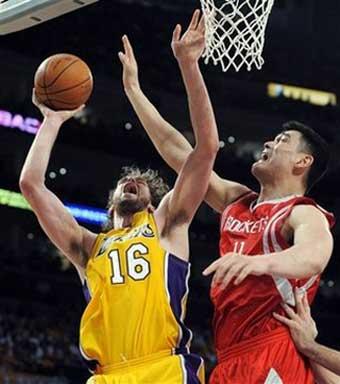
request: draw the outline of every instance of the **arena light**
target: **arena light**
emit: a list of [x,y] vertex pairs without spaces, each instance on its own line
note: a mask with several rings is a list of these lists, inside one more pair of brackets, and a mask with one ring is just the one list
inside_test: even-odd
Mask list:
[[107,219],[107,215],[106,211],[101,209],[75,204],[70,204],[66,203],[65,205],[75,218],[83,222],[100,225],[104,223]]
[[[89,206],[70,203],[65,203],[65,206],[78,221],[91,224],[100,225],[106,221],[107,217],[105,210]],[[15,208],[23,209],[32,211],[32,209],[22,194],[4,189],[0,189],[0,205],[3,205]]]
[[29,28],[49,20],[81,8],[99,1],[100,0],[8,0],[0,5],[0,35],[3,35]]
[[30,117],[25,117],[20,114],[12,113],[6,110],[0,110],[0,125],[7,128],[16,129],[32,134],[36,134],[41,124],[40,120]]
[[301,101],[307,103],[319,106],[325,106],[330,105],[337,106],[337,98],[336,94],[328,92],[300,87],[283,84],[275,83],[269,83],[267,87],[267,93],[269,97],[276,98],[282,97]]

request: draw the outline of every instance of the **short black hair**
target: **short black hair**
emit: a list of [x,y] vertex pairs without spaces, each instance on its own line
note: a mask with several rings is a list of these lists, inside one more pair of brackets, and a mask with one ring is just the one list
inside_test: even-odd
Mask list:
[[300,132],[302,136],[303,146],[303,150],[313,156],[314,160],[307,178],[307,192],[309,192],[314,185],[325,175],[328,169],[330,160],[330,151],[329,146],[325,139],[310,127],[304,124],[297,121],[289,121],[283,124],[283,130],[285,131],[292,130]]

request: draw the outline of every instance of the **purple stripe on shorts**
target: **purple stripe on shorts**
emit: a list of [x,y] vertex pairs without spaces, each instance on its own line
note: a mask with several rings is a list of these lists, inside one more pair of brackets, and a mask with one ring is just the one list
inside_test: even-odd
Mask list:
[[186,373],[186,375],[187,379],[185,384],[201,384],[201,382],[198,376],[197,376],[199,368],[203,361],[203,360],[200,356],[193,354],[183,354],[184,362]]

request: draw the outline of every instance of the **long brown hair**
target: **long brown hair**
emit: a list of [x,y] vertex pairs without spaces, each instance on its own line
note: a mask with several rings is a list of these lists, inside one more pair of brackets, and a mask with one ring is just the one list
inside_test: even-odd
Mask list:
[[[120,179],[127,177],[136,178],[140,178],[144,179],[147,183],[150,191],[151,197],[151,203],[154,207],[158,206],[164,196],[168,193],[170,189],[168,185],[160,175],[158,171],[150,169],[141,169],[137,167],[133,166],[124,166],[121,171]],[[103,232],[106,232],[110,230],[114,227],[113,222],[112,208],[115,189],[110,190],[109,197],[107,205],[108,213],[108,217],[102,228]]]

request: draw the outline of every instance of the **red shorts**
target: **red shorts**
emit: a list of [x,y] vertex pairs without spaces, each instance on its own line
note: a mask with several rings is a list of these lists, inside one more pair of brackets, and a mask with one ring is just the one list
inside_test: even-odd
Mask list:
[[211,384],[314,384],[315,382],[309,361],[304,359],[297,351],[287,330],[280,329],[268,333],[265,336],[261,335],[240,343],[224,352],[218,353],[218,363],[211,375],[209,382]]

